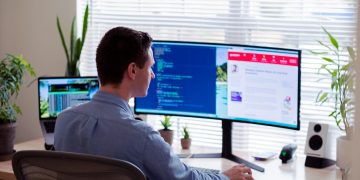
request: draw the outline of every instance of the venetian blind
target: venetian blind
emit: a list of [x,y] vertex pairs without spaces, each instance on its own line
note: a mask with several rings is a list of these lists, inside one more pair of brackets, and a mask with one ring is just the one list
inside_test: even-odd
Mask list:
[[[298,146],[297,155],[303,155],[307,131],[308,122],[313,121],[334,125],[335,121],[327,116],[331,110],[332,101],[319,107],[315,102],[316,96],[320,89],[329,87],[329,81],[317,81],[325,72],[317,73],[322,61],[309,53],[309,50],[318,50],[322,49],[318,44],[316,40],[326,41],[327,38],[320,26],[326,27],[339,41],[341,45],[355,45],[355,34],[357,16],[356,12],[357,0],[295,0],[291,1],[283,0],[173,0],[169,1],[159,0],[90,0],[90,22],[87,37],[81,58],[80,71],[82,75],[96,75],[95,53],[99,41],[106,31],[116,26],[125,26],[148,32],[155,40],[171,40],[209,42],[242,44],[277,47],[298,49],[302,50],[301,76],[301,99],[300,114],[301,130],[297,131],[265,126],[240,123],[234,123],[233,132],[233,150],[260,151],[271,151],[278,152],[282,146],[288,143],[296,143]],[[191,118],[173,117],[173,128],[175,132],[175,143],[179,143],[181,135],[181,127],[188,125],[194,145],[217,147],[221,147],[221,121]],[[148,122],[160,130],[160,116],[148,116]],[[78,1],[78,19],[82,17],[86,1]],[[331,131],[335,136],[342,133],[334,126]],[[342,61],[347,61],[346,56],[342,56]],[[335,157],[335,142],[332,151]]]

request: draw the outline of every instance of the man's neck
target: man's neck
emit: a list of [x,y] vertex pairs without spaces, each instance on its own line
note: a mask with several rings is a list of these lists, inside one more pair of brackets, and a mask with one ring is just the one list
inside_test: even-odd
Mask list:
[[129,102],[129,100],[131,97],[130,93],[123,88],[122,86],[118,85],[109,84],[109,85],[102,86],[100,87],[100,91],[101,91],[112,94],[113,95],[117,96],[121,98],[127,102]]

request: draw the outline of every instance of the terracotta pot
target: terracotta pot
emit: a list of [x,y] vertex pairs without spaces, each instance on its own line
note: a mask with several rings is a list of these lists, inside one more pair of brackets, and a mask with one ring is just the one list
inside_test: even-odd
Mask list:
[[182,137],[181,142],[182,149],[189,149],[191,145],[191,139],[189,138],[187,139],[183,138]]
[[12,156],[11,156],[14,152],[15,133],[16,123],[7,123],[3,124],[0,124],[0,161],[8,160],[11,159]]
[[160,135],[162,136],[165,141],[166,142],[170,145],[172,145],[173,139],[173,130],[167,130],[161,129],[163,130],[159,130]]

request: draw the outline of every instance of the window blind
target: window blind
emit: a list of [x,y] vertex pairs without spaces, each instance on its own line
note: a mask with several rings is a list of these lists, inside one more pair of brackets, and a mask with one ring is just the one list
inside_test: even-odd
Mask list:
[[[301,130],[297,131],[258,125],[239,123],[233,123],[233,149],[251,151],[272,151],[279,152],[282,146],[288,143],[294,143],[298,145],[297,155],[303,156],[307,132],[308,122],[313,121],[332,125],[331,132],[335,137],[343,133],[335,127],[335,121],[327,115],[332,111],[332,101],[321,106],[315,103],[317,93],[322,89],[330,87],[330,80],[320,81],[317,80],[327,72],[317,72],[323,60],[309,53],[309,50],[322,50],[316,40],[327,41],[327,37],[320,27],[323,26],[336,37],[343,47],[347,45],[355,46],[356,42],[357,0],[296,0],[292,1],[280,0],[176,0],[169,1],[156,0],[90,0],[90,22],[85,43],[81,57],[80,72],[82,76],[91,75],[97,75],[95,60],[96,48],[101,38],[107,30],[117,26],[125,26],[147,32],[156,40],[171,40],[228,43],[302,49],[301,76],[301,97],[300,114]],[[188,126],[193,141],[193,145],[215,147],[221,148],[221,121],[193,118],[173,117],[172,121],[175,132],[175,143],[179,143],[183,126]],[[160,129],[162,116],[148,116],[148,120],[155,128]],[[87,1],[78,1],[78,19],[82,17]],[[345,50],[340,59],[344,62],[348,61]],[[335,159],[335,143],[332,145],[332,155]],[[335,142],[335,138],[331,140]]]

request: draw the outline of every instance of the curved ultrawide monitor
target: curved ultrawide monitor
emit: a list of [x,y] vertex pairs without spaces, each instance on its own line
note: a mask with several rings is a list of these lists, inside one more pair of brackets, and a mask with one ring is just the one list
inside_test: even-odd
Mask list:
[[206,43],[161,41],[154,41],[152,46],[155,62],[153,69],[156,77],[150,84],[147,97],[135,99],[135,114],[152,114],[186,116],[259,124],[294,129],[299,129],[300,84],[300,70],[301,50],[241,45]]

